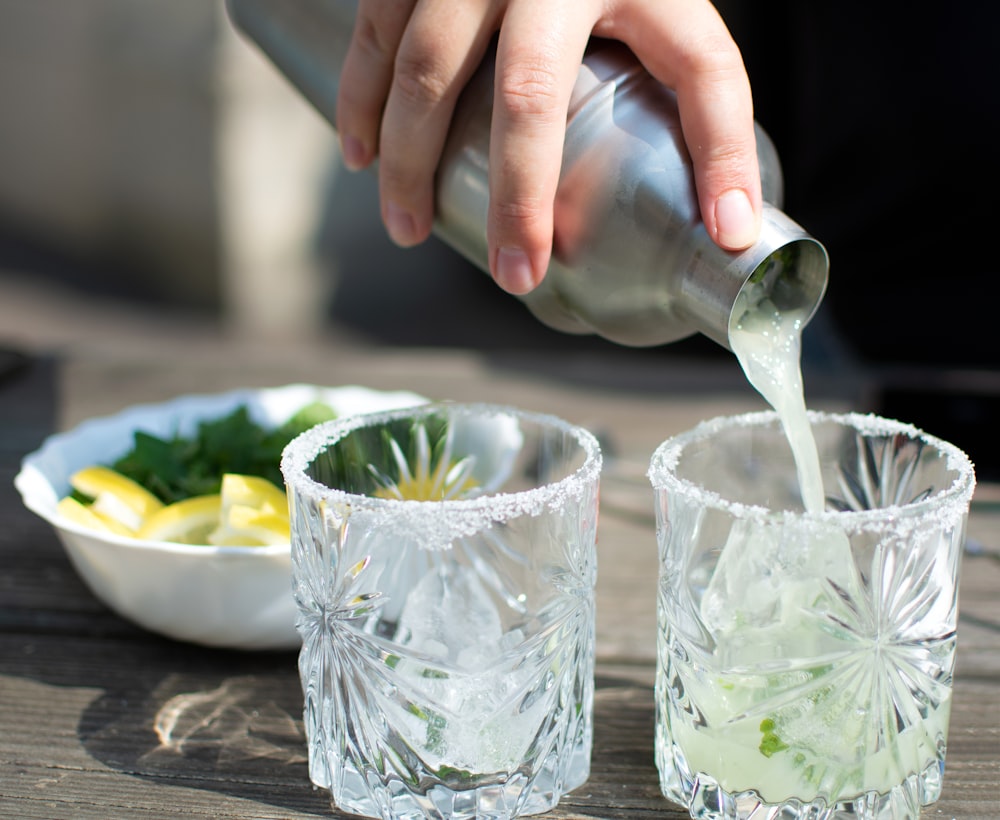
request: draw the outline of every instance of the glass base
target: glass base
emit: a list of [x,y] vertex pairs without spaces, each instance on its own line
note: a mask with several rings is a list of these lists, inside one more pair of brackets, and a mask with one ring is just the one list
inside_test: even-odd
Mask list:
[[674,766],[660,766],[661,790],[667,798],[687,808],[691,817],[697,820],[918,820],[922,808],[936,802],[940,797],[943,775],[943,761],[930,764],[923,772],[909,776],[900,784],[884,793],[871,792],[831,804],[821,798],[808,802],[791,798],[780,803],[768,803],[752,790],[736,793],[727,792],[713,777],[701,772],[690,772],[680,756],[674,758]]
[[[443,784],[436,784],[421,792],[396,779],[384,784],[375,774],[370,782],[350,763],[344,760],[337,783],[330,783],[329,772],[311,771],[314,784],[331,789],[331,804],[336,809],[361,816],[397,820],[508,820],[520,816],[540,814],[555,809],[562,795],[582,785],[589,778],[591,743],[582,741],[572,749],[568,761],[552,753],[532,780],[525,773],[515,772],[503,782],[494,782],[466,789],[452,789]],[[318,766],[310,769],[322,769],[326,767]]]

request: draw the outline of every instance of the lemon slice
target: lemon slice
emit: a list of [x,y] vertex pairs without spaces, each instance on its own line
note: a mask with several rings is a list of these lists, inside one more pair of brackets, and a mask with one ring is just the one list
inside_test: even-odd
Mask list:
[[208,536],[210,544],[221,546],[241,545],[246,546],[257,546],[287,544],[291,538],[285,492],[265,478],[236,474],[226,474],[223,478],[221,488],[222,507],[219,527]]
[[144,517],[127,504],[121,497],[110,492],[101,492],[93,501],[90,506],[91,510],[103,519],[114,521],[118,526],[122,527],[131,534],[138,530],[144,521]]
[[259,546],[285,544],[290,542],[290,530],[289,519],[287,515],[259,510],[241,505],[234,505],[229,511],[224,523],[208,537],[211,543],[218,546],[231,545]]
[[206,545],[210,543],[208,536],[219,524],[222,505],[221,495],[213,494],[190,498],[165,506],[148,516],[135,534],[139,539],[168,541],[185,544]]
[[106,516],[81,503],[70,495],[58,501],[57,510],[62,517],[86,527],[104,533],[110,532],[120,535],[134,536],[134,532],[112,517]]
[[197,545],[258,546],[290,543],[290,530],[286,497],[283,490],[265,478],[238,474],[223,475],[220,493],[190,498],[165,506],[150,492],[129,478],[107,467],[93,466],[80,470],[71,477],[71,485],[80,493],[94,499],[89,506],[69,496],[59,503],[59,512],[68,518],[92,529],[133,536],[142,539]]
[[223,476],[220,493],[223,501],[223,509],[226,510],[235,505],[250,507],[258,510],[287,515],[287,502],[285,492],[267,479],[255,476],[228,473]]
[[[113,501],[105,503],[109,515],[115,515],[123,509],[132,510],[133,519],[140,522],[152,513],[163,507],[163,502],[140,484],[110,468],[95,465],[75,471],[69,478],[70,487],[95,501],[109,495],[121,503],[117,504]],[[129,521],[122,522],[129,527]]]

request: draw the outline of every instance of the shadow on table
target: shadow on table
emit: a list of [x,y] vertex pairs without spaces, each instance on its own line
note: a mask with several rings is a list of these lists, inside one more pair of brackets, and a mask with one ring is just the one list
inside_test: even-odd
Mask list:
[[[87,753],[106,766],[135,777],[147,778],[161,785],[174,785],[224,793],[234,797],[267,803],[288,811],[329,816],[327,793],[311,788],[308,777],[305,740],[302,723],[302,700],[294,654],[247,654],[183,648],[184,662],[159,677],[134,676],[125,689],[107,689],[84,710],[78,725],[78,736]],[[205,665],[189,662],[204,652]]]
[[[330,816],[328,792],[310,786],[307,769],[306,744],[301,716],[302,698],[294,662],[294,655],[232,655],[235,674],[170,673],[146,687],[136,686],[124,691],[107,691],[84,711],[77,730],[86,752],[106,766],[138,778],[148,778],[160,784],[207,790],[273,805],[282,810]],[[660,797],[653,755],[652,687],[611,676],[597,676],[595,700],[595,740],[591,779],[559,805],[577,818],[597,811],[602,816],[626,817],[657,804],[663,811],[671,807]],[[608,794],[614,795],[614,814],[608,815]]]

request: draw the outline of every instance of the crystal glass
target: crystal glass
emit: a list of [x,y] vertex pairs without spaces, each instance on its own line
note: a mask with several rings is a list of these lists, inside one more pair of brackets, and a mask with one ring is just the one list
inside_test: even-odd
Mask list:
[[826,512],[804,513],[789,445],[774,413],[759,413],[710,421],[660,445],[652,458],[649,475],[655,491],[659,555],[656,759],[663,793],[698,818],[914,818],[939,796],[942,785],[956,641],[958,571],[974,477],[971,462],[955,447],[904,424],[871,416],[809,414],[824,472]]
[[592,740],[595,552],[600,451],[594,436],[557,418],[489,405],[430,404],[403,410],[352,417],[320,425],[289,444],[281,463],[291,503],[294,589],[303,644],[300,657],[311,780],[330,791],[334,805],[347,812],[385,818],[506,818],[546,811],[588,778]]

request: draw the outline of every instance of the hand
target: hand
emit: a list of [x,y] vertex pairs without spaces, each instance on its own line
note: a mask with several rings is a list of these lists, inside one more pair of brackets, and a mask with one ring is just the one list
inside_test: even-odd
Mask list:
[[496,91],[490,141],[490,205],[487,231],[491,274],[510,293],[525,294],[542,281],[552,250],[553,214],[569,100],[590,35],[624,41],[654,77],[676,91],[684,136],[692,159],[703,221],[710,236],[723,248],[739,251],[756,241],[760,226],[761,198],[750,86],[738,49],[710,0],[359,0],[355,28],[342,72],[336,118],[344,161],[350,169],[365,168],[378,156],[382,218],[393,241],[404,247],[427,239],[432,227],[434,178],[458,95],[483,59],[492,36],[499,30],[496,63]]

